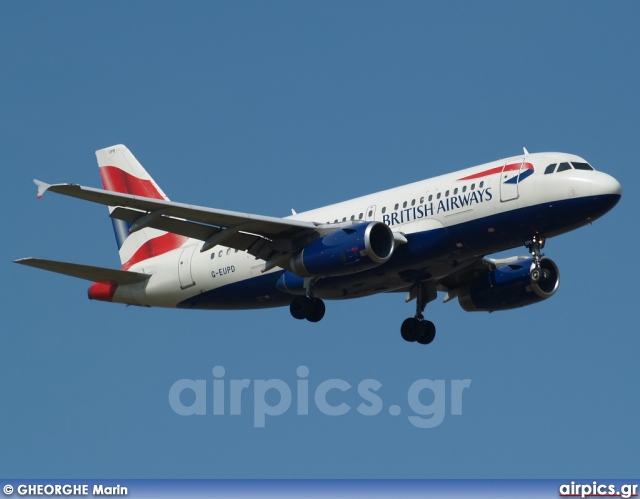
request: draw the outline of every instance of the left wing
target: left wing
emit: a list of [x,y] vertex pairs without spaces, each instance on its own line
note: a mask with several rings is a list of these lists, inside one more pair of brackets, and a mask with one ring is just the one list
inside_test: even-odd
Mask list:
[[148,227],[183,235],[204,241],[202,252],[220,244],[248,252],[256,257],[267,261],[266,270],[275,266],[289,254],[303,247],[319,235],[318,224],[311,222],[301,221],[215,209],[109,191],[72,184],[59,184],[51,185],[34,179],[38,189],[38,197],[49,191],[117,208],[111,213],[111,217],[131,222],[130,233]]
[[95,282],[99,282],[111,284],[132,284],[144,281],[151,277],[151,274],[112,269],[86,265],[35,258],[24,258],[13,261],[16,263],[62,274]]

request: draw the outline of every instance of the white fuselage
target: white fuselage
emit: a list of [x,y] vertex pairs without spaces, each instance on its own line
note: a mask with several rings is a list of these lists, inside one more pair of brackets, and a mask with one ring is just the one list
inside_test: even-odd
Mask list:
[[[547,165],[566,162],[586,163],[584,159],[565,153],[538,153],[512,157],[293,215],[290,219],[316,222],[337,230],[347,224],[368,221],[381,221],[407,238],[407,244],[400,247],[389,261],[376,270],[341,277],[321,279],[315,289],[318,296],[328,298],[352,298],[385,291],[399,290],[407,286],[406,271],[425,271],[434,279],[444,276],[453,268],[492,252],[522,245],[527,237],[538,230],[551,237],[588,223],[608,210],[596,207],[592,201],[614,194],[619,185],[612,177],[596,171],[574,169],[545,175]],[[275,288],[275,282],[284,269],[277,267],[263,273],[265,262],[246,253],[220,245],[201,253],[202,241],[189,239],[182,247],[134,265],[129,270],[153,275],[147,282],[118,286],[112,301],[149,306],[214,308],[253,308],[283,305],[288,303]]]

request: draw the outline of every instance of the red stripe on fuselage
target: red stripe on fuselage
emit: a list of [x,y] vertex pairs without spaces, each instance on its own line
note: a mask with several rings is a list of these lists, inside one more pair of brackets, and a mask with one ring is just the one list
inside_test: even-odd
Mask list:
[[164,199],[153,183],[149,180],[140,179],[114,166],[104,166],[100,168],[100,173],[105,190],[116,192],[157,199]]
[[164,254],[165,253],[178,248],[187,241],[187,237],[172,233],[165,233],[165,234],[149,240],[144,243],[134,254],[129,260],[122,265],[122,270],[127,270],[135,264],[147,259]]
[[[504,171],[519,171],[522,163],[513,163],[504,166],[500,166],[481,172],[465,177],[458,179],[459,180],[469,180],[483,177],[503,172]],[[522,164],[523,169],[534,170],[533,164],[529,163]]]

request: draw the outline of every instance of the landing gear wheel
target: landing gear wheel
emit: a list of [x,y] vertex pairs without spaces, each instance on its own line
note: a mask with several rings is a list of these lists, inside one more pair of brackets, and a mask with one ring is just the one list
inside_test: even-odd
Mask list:
[[402,323],[401,330],[401,335],[404,340],[410,342],[416,341],[421,334],[421,323],[419,319],[411,317],[407,319]]
[[290,307],[290,312],[292,316],[296,319],[301,320],[306,318],[312,309],[312,305],[310,300],[305,296],[298,296],[291,302]]
[[542,272],[540,268],[538,268],[534,267],[531,271],[530,277],[532,283],[537,283],[541,280],[542,276]]
[[298,296],[290,303],[290,312],[293,317],[299,320],[306,319],[311,322],[319,322],[324,316],[326,308],[324,303],[321,299],[315,298],[311,298],[304,296]]
[[417,342],[424,345],[429,344],[434,340],[436,333],[436,329],[434,324],[430,321],[421,321],[422,330],[421,335],[417,338]]
[[310,322],[319,322],[324,316],[326,308],[324,302],[320,299],[315,298],[311,302],[312,308],[306,318]]

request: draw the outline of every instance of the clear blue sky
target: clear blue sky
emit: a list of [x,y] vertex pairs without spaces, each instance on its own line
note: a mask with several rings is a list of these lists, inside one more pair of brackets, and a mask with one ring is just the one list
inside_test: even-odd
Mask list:
[[[637,476],[640,461],[638,291],[638,181],[640,4],[633,2],[3,2],[0,9],[0,139],[2,146],[2,330],[0,337],[0,477],[239,477],[585,478]],[[328,302],[326,318],[318,325],[292,320],[287,309],[239,312],[206,312],[137,308],[87,301],[86,282],[14,265],[12,259],[33,256],[113,267],[119,262],[106,208],[50,194],[38,202],[32,179],[100,186],[94,150],[118,143],[126,144],[174,201],[280,216],[520,153],[525,145],[531,152],[560,151],[578,154],[623,183],[623,199],[613,211],[592,225],[549,241],[545,251],[561,268],[561,288],[551,300],[522,310],[490,314],[466,314],[456,302],[429,304],[427,314],[438,326],[438,337],[428,348],[402,341],[399,323],[414,312],[401,295],[385,295],[347,302]],[[169,389],[179,379],[205,379],[210,396],[213,367],[224,366],[226,379],[280,379],[295,389],[300,365],[309,368],[310,415],[296,416],[295,401],[287,413],[267,419],[265,429],[253,428],[255,406],[247,399],[240,416],[212,416],[210,397],[207,416],[178,416],[168,404]],[[451,380],[471,379],[463,397],[463,415],[451,415],[448,398],[444,422],[433,429],[418,429],[409,422],[408,387],[418,379],[444,380],[449,399]],[[354,388],[344,393],[333,391],[328,401],[353,407],[345,416],[326,416],[313,405],[314,388],[327,379],[343,379]],[[374,417],[358,414],[356,385],[364,379],[379,380],[383,411]],[[398,405],[402,414],[391,416],[389,406]],[[421,404],[431,403],[425,390]],[[508,254],[527,254],[521,247]]]

